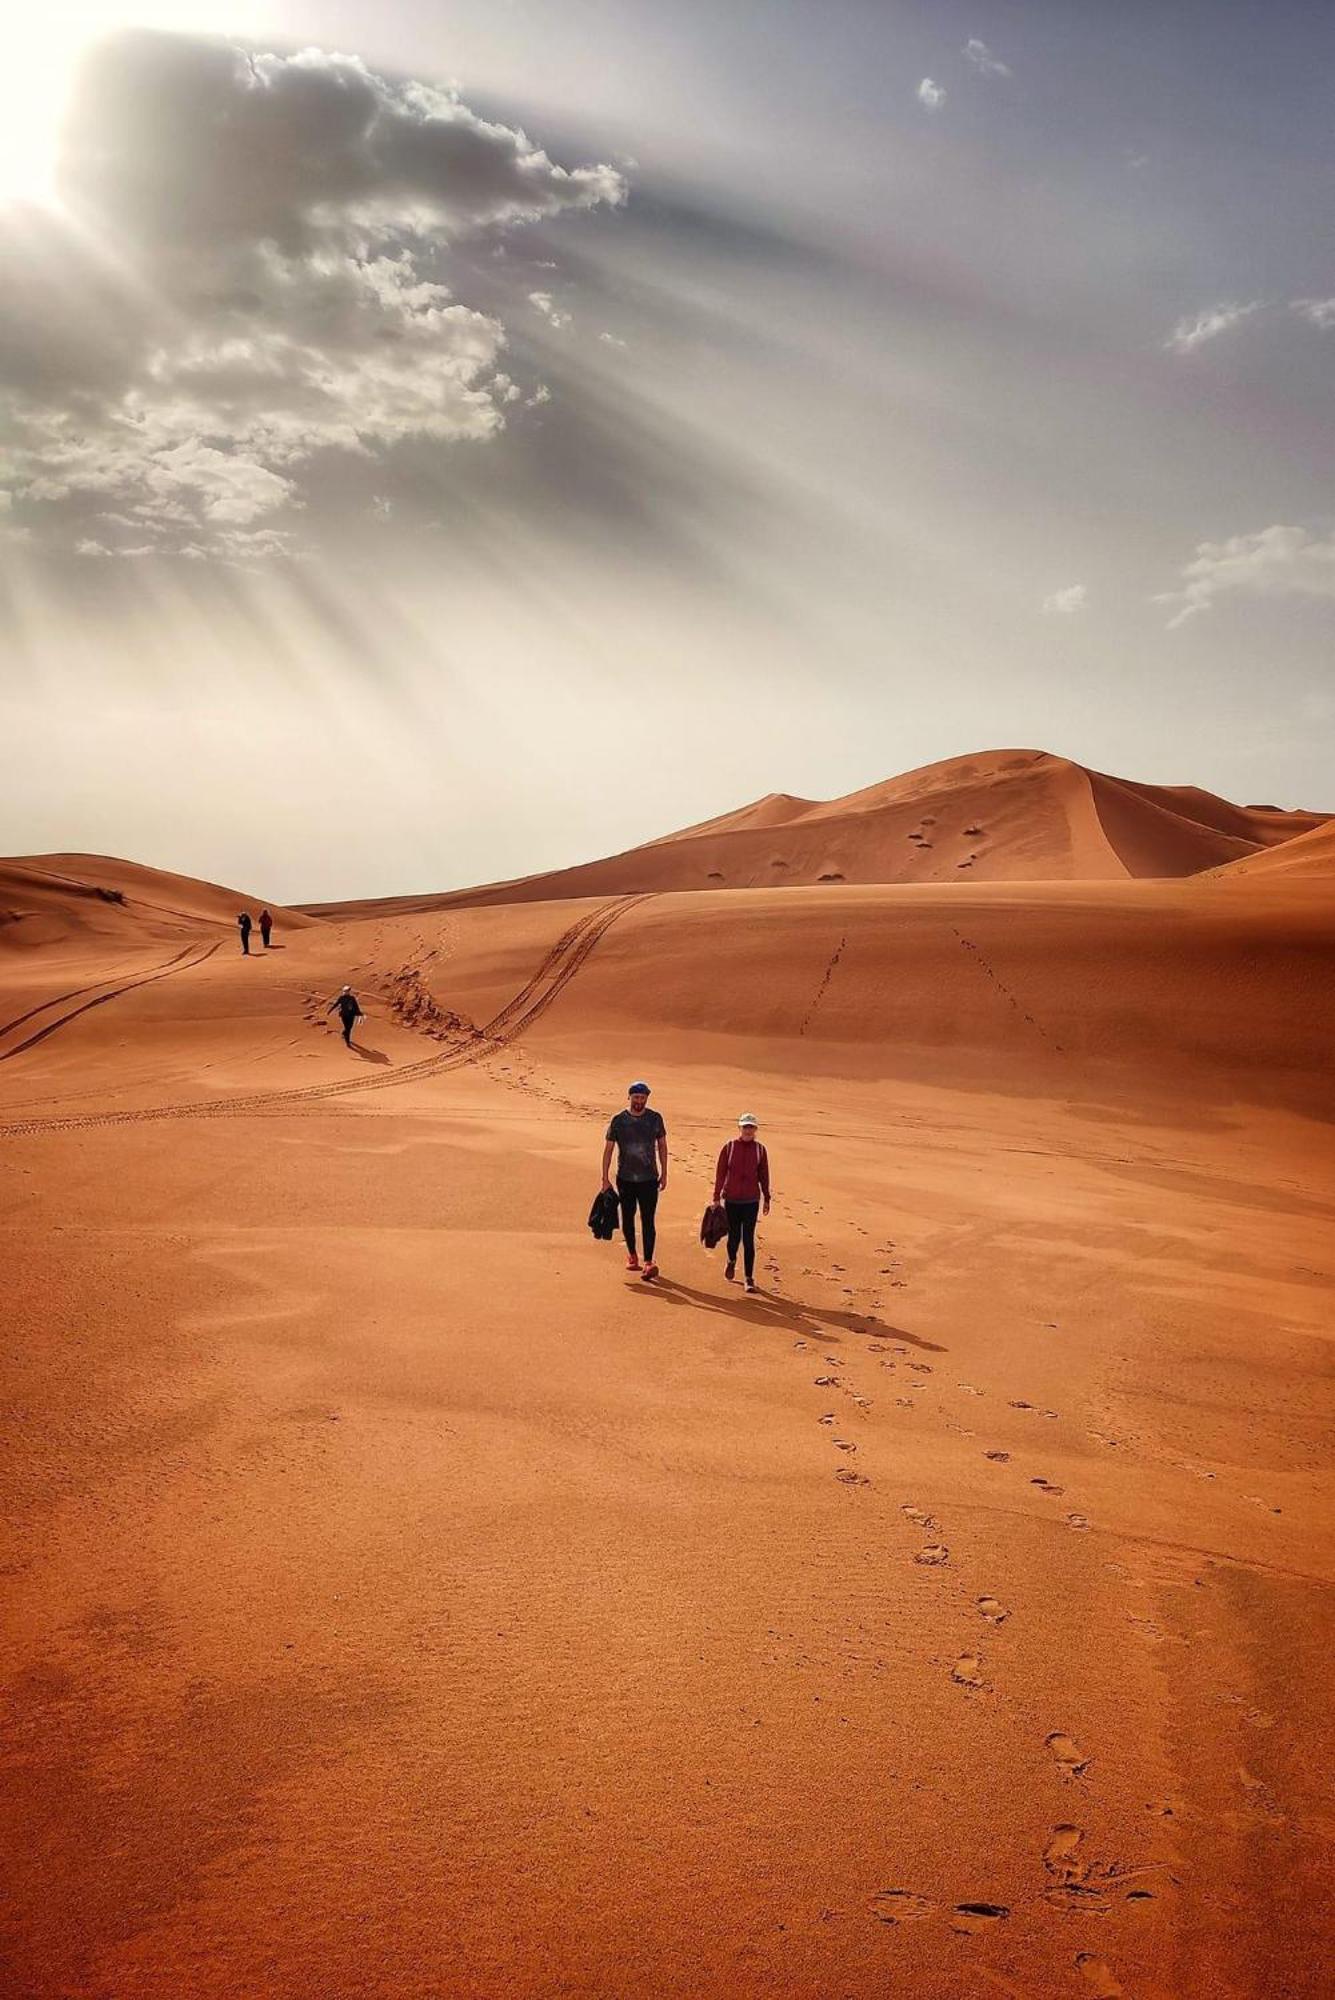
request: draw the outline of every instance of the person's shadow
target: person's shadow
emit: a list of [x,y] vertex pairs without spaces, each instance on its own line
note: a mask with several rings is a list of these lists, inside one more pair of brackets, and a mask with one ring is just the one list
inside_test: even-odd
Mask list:
[[387,1053],[379,1050],[354,1043],[349,1044],[352,1052],[364,1061],[381,1066],[389,1065],[391,1060]]
[[740,1319],[766,1330],[795,1332],[815,1341],[838,1342],[839,1330],[888,1342],[899,1342],[925,1352],[943,1353],[946,1347],[879,1319],[874,1313],[812,1307],[775,1290],[746,1294],[739,1285],[736,1291],[710,1292],[661,1276],[654,1283],[638,1287],[644,1294],[670,1304],[691,1305],[702,1310]]

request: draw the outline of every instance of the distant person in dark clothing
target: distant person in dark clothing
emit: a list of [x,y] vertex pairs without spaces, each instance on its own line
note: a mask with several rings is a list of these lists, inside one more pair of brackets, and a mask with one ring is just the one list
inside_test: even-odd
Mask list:
[[764,1213],[768,1215],[771,1203],[768,1154],[758,1139],[758,1120],[749,1112],[739,1117],[739,1136],[723,1146],[716,1166],[714,1203],[724,1202],[728,1221],[726,1279],[734,1280],[739,1247],[743,1250],[746,1292],[757,1291],[754,1275],[757,1219],[763,1202]]
[[644,1251],[643,1280],[651,1282],[659,1276],[655,1259],[657,1197],[668,1185],[668,1160],[666,1127],[660,1115],[646,1107],[651,1088],[641,1080],[628,1086],[628,1108],[615,1115],[607,1127],[602,1164],[602,1189],[611,1188],[610,1173],[614,1147],[618,1155],[616,1184],[621,1206],[621,1221],[627,1249],[627,1270],[641,1271],[636,1242],[636,1215],[640,1216]]
[[273,918],[267,908],[261,911],[259,918],[259,925],[261,933],[263,947],[267,950],[270,945],[270,939],[273,926]]
[[332,1001],[325,1012],[329,1013],[337,1009],[340,1017],[345,1045],[351,1046],[353,1029],[357,1021],[365,1016],[355,995],[349,986],[345,985],[338,996]]
[[250,952],[250,938],[252,926],[252,920],[249,912],[243,912],[238,915],[237,922],[240,935],[242,953],[247,956]]

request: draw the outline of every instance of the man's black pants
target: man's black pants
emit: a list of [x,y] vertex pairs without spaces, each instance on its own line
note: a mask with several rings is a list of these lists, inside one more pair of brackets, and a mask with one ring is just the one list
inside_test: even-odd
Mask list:
[[636,1232],[635,1227],[637,1208],[641,1218],[645,1262],[652,1262],[656,1239],[655,1215],[659,1189],[656,1181],[633,1181],[618,1177],[617,1187],[621,1205],[621,1219],[624,1238],[630,1255],[636,1255]]
[[725,1204],[728,1223],[727,1256],[729,1264],[735,1264],[739,1246],[744,1249],[744,1276],[750,1280],[754,1275],[757,1221],[760,1207],[759,1201],[739,1202],[728,1200]]

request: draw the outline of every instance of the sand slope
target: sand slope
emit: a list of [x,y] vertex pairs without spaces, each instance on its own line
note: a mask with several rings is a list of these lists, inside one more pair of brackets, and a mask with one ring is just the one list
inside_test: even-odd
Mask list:
[[525,879],[452,894],[309,906],[317,914],[336,917],[593,895],[842,883],[943,883],[963,881],[1115,880],[1189,875],[1257,851],[1318,824],[1320,815],[1235,806],[1198,790],[1137,786],[1044,753],[1021,749],[946,760],[834,801],[818,803],[775,793],[732,813],[607,859]]
[[[51,854],[0,859],[0,947],[55,943],[61,939],[91,936],[168,936],[203,926],[234,926],[237,913],[246,908],[255,916],[264,905],[264,900],[223,886],[113,858],[79,854]],[[267,906],[284,929],[303,927],[315,920],[270,900]]]
[[1242,877],[1258,876],[1269,881],[1303,878],[1315,883],[1323,881],[1329,884],[1335,876],[1335,824],[1327,823],[1311,829],[1279,845],[1228,865],[1219,871],[1220,879],[1235,880]]
[[[7,1271],[3,1457],[6,1872],[0,1986],[24,2000],[428,2000],[776,2000],[1080,1996],[1323,2000],[1328,1985],[1331,1531],[1335,922],[1325,881],[1273,880],[801,887],[474,907],[293,928],[283,952],[246,960],[206,928],[135,951],[180,965],[0,1040],[1,1253]],[[608,1112],[643,1068],[672,1135],[657,1289],[635,1282],[584,1227]],[[743,1104],[764,1118],[777,1199],[761,1235],[761,1296],[742,1297],[695,1239],[717,1148]],[[0,959],[0,1021],[21,1013],[38,963],[97,995],[116,983],[122,939],[92,932]],[[323,1008],[348,977],[370,1010],[360,1048],[345,1051]]]

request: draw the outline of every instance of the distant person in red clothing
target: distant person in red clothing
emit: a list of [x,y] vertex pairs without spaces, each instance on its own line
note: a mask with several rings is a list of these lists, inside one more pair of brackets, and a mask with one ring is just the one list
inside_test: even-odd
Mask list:
[[738,1119],[739,1136],[725,1144],[718,1157],[713,1202],[724,1204],[728,1221],[726,1279],[735,1279],[738,1248],[743,1250],[745,1289],[750,1294],[757,1291],[754,1274],[757,1219],[762,1206],[767,1216],[772,1204],[767,1149],[758,1140],[758,1119],[749,1112]]
[[259,925],[264,949],[269,949],[273,922],[272,914],[266,908],[261,911],[259,918]]

